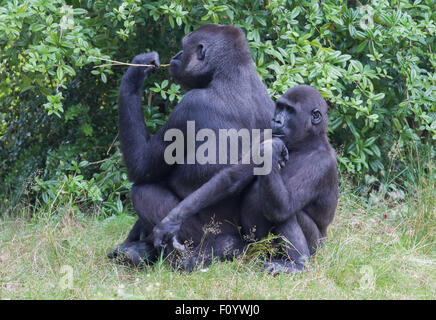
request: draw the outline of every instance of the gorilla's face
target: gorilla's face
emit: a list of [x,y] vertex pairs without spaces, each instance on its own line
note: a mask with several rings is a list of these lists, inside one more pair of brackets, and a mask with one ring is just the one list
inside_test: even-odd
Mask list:
[[207,86],[212,79],[214,68],[211,67],[209,56],[213,42],[205,36],[208,34],[201,29],[199,29],[185,36],[182,40],[183,50],[178,53],[171,59],[170,66],[170,74],[179,83],[188,88],[202,88]]
[[294,127],[296,112],[295,107],[290,104],[284,99],[279,99],[276,103],[276,107],[274,117],[271,121],[271,125],[272,131],[273,136],[282,138],[286,137],[290,137],[292,132],[291,128]]
[[315,136],[326,133],[327,129],[327,105],[317,90],[309,86],[297,86],[290,89],[281,97],[277,100],[274,118],[272,119],[271,124],[272,132],[273,136],[280,137],[286,144],[288,148],[301,142],[306,140],[309,136]]
[[232,79],[235,70],[242,67],[245,70],[252,67],[252,61],[249,49],[242,30],[233,26],[225,26],[214,24],[209,24],[203,26],[187,35],[182,40],[183,50],[174,56],[170,63],[170,74],[177,82],[190,89],[207,87],[212,80],[217,76],[221,76],[227,79]]

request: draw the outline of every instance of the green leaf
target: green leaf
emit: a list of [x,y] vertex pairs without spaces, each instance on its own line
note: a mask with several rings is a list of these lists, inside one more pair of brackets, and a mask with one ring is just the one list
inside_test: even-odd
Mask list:
[[69,75],[74,76],[76,75],[76,72],[75,71],[71,66],[67,65],[63,65],[63,68]]
[[385,93],[381,93],[374,95],[373,97],[372,95],[372,100],[376,101],[379,100],[383,99],[385,97]]
[[361,42],[356,48],[356,53],[359,53],[363,51],[366,47],[368,43],[368,40],[365,40]]
[[172,16],[168,16],[169,22],[172,29],[174,29],[175,26],[173,17]]
[[62,80],[64,75],[62,65],[60,66],[58,66],[57,71],[57,77],[60,82]]
[[359,138],[360,136],[358,132],[352,122],[349,118],[346,118],[346,122],[349,128],[354,136],[354,137]]
[[77,8],[73,9],[73,14],[76,15],[87,14],[88,12],[88,11],[82,8]]
[[32,24],[30,28],[32,32],[38,32],[44,29],[46,26],[45,24],[41,24],[35,23],[37,24]]

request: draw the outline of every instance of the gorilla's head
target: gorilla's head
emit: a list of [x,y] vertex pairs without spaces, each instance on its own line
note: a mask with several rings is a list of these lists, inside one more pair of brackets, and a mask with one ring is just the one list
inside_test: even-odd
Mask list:
[[276,108],[274,117],[271,123],[273,136],[281,137],[289,149],[304,142],[309,142],[313,137],[324,136],[327,132],[327,111],[328,107],[325,101],[317,90],[311,86],[303,85],[299,85],[290,89],[276,101]]
[[170,74],[174,77],[176,81],[189,88],[205,88],[219,73],[231,74],[232,70],[238,66],[247,64],[252,62],[248,46],[243,32],[238,27],[209,24],[201,27],[185,36],[182,40],[183,50],[178,53],[171,59],[170,66]]

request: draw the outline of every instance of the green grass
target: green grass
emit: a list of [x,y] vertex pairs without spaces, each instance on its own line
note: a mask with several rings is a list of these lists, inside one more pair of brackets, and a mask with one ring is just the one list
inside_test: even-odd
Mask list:
[[[395,202],[374,198],[365,201],[349,192],[342,191],[335,219],[329,230],[329,239],[313,258],[308,270],[301,274],[272,276],[261,272],[261,263],[253,259],[239,258],[231,262],[216,262],[207,269],[188,274],[172,271],[166,262],[159,263],[152,268],[139,270],[115,264],[106,259],[106,253],[123,240],[135,220],[132,216],[126,214],[105,219],[74,214],[66,205],[50,213],[38,211],[32,219],[25,218],[29,214],[23,211],[20,217],[0,219],[0,299],[7,299],[434,299],[436,291],[435,220],[435,185],[431,184],[420,192],[413,193],[406,201]],[[68,269],[72,271],[72,287],[64,285]],[[67,271],[62,273],[64,265]]]

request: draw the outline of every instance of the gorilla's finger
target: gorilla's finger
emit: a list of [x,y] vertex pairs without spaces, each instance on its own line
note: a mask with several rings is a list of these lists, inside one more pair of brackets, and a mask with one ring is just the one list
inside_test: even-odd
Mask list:
[[282,151],[282,155],[283,159],[287,162],[289,159],[289,152],[285,145],[284,144]]
[[274,276],[276,276],[281,273],[288,273],[290,272],[286,270],[285,266],[282,265],[276,262],[268,262],[264,264],[263,270],[270,274]]
[[132,63],[137,64],[145,64],[149,65],[150,64],[156,64],[156,61],[159,62],[159,56],[157,52],[155,51],[151,51],[151,52],[139,54],[140,55],[135,56],[132,62]]
[[117,246],[116,248],[107,253],[107,258],[112,259],[116,258],[118,255],[120,251],[120,246]]
[[265,262],[262,268],[263,271],[267,273],[273,273],[274,269],[274,267],[273,263],[266,262],[266,264]]
[[155,238],[153,242],[153,244],[156,249],[160,248],[161,241],[160,240],[160,239]]
[[157,238],[154,242],[154,245],[155,249],[159,250],[161,249],[165,249],[167,245],[166,243],[158,239]]
[[153,244],[156,249],[159,249],[165,247],[166,245],[163,240],[160,236],[155,234],[154,237],[154,239]]
[[144,73],[147,75],[148,74],[157,71],[160,67],[160,62],[158,57],[157,59],[152,61],[149,63],[147,63],[153,66],[149,67],[145,67]]
[[186,251],[186,250],[185,246],[181,244],[178,240],[176,236],[175,235],[172,239],[172,244],[175,249],[182,252]]
[[155,59],[150,63],[155,65],[155,68],[154,69],[156,70],[160,68],[160,62],[158,54]]

